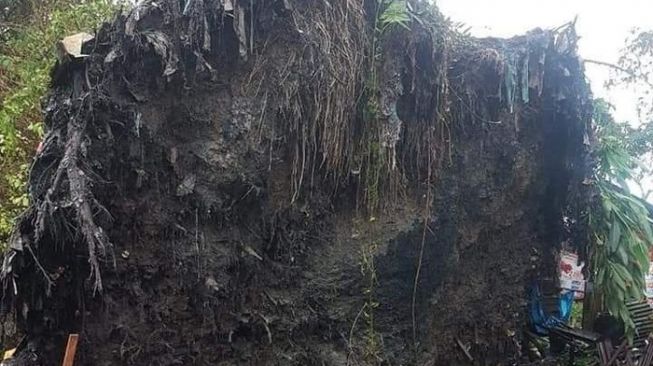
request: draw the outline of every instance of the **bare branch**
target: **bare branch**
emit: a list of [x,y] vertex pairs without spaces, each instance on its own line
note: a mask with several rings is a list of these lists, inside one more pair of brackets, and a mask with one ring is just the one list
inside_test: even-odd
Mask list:
[[644,83],[653,89],[653,84],[646,77],[637,74],[632,71],[615,64],[603,61],[596,60],[590,59],[584,59],[583,62],[593,64],[610,68],[626,74],[631,77],[635,79]]

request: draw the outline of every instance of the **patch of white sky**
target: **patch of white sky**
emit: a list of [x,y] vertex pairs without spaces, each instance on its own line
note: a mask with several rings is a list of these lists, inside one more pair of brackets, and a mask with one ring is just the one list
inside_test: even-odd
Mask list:
[[[653,0],[455,0],[435,0],[442,13],[454,21],[463,23],[470,28],[471,34],[478,37],[509,37],[522,34],[534,28],[552,29],[567,23],[577,17],[576,24],[577,34],[581,37],[578,44],[580,56],[585,59],[601,61],[616,64],[627,39],[634,28],[653,29]],[[637,94],[631,89],[620,87],[606,89],[604,85],[613,71],[604,66],[586,63],[586,74],[595,97],[604,98],[615,107],[614,115],[617,121],[637,124]],[[653,188],[653,181],[644,183]]]

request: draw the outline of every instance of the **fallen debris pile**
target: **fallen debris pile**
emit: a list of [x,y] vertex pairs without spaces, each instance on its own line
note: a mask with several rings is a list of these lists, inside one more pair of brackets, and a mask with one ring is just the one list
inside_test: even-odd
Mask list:
[[30,175],[31,206],[18,223],[2,267],[5,336],[16,326],[29,340],[20,354],[34,364],[59,364],[68,333],[80,333],[78,363],[86,365],[261,365],[452,364],[516,362],[522,358],[521,333],[526,321],[526,288],[533,279],[554,274],[554,251],[562,241],[583,238],[584,187],[591,109],[589,92],[576,51],[573,26],[551,31],[536,30],[514,39],[474,39],[459,32],[430,5],[415,0],[405,9],[396,2],[334,0],[330,2],[190,0],[183,2],[166,0],[139,6],[99,31],[80,51],[85,57],[62,62],[53,72],[53,88],[45,106],[47,133]]

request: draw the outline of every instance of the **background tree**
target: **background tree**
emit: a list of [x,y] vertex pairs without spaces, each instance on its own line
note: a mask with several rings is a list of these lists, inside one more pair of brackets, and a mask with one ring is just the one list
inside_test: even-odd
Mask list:
[[645,286],[645,278],[649,265],[649,251],[653,243],[653,232],[646,203],[630,193],[628,182],[633,181],[643,170],[637,168],[637,150],[642,137],[638,130],[633,129],[626,124],[616,123],[610,112],[610,107],[604,100],[594,100],[594,119],[598,143],[596,147],[597,166],[594,176],[598,197],[591,211],[589,220],[591,231],[591,275],[597,290],[597,298],[602,307],[624,322],[628,336],[634,336],[634,324],[625,306],[628,301],[642,299]]
[[[591,241],[591,275],[597,290],[598,298],[604,309],[624,321],[628,336],[633,337],[634,325],[626,309],[626,301],[642,299],[645,286],[644,280],[649,268],[649,251],[653,243],[653,236],[649,211],[645,201],[652,198],[653,187],[651,183],[653,156],[653,51],[653,32],[636,30],[628,40],[617,64],[588,60],[589,62],[609,67],[614,71],[606,87],[611,88],[620,87],[633,89],[638,97],[637,104],[638,120],[619,123],[613,118],[612,107],[602,99],[594,102],[594,119],[597,139],[596,154],[598,162],[594,177],[599,197],[590,215]],[[635,195],[629,189],[634,186],[640,191]]]

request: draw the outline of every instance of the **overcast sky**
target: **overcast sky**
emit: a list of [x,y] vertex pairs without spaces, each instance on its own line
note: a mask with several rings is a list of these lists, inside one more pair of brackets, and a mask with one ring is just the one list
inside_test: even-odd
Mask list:
[[[653,0],[623,0],[619,1],[609,0],[435,0],[442,12],[453,20],[462,22],[471,27],[474,36],[489,36],[508,37],[523,33],[535,27],[552,28],[562,25],[578,16],[577,31],[581,38],[579,42],[579,52],[583,58],[616,63],[619,53],[631,29],[638,27],[646,29],[653,29]],[[609,70],[600,66],[587,64],[587,74],[595,94],[605,98],[615,105],[617,119],[621,121],[632,121],[636,120],[635,96],[626,90],[607,91],[602,87],[609,74]]]

